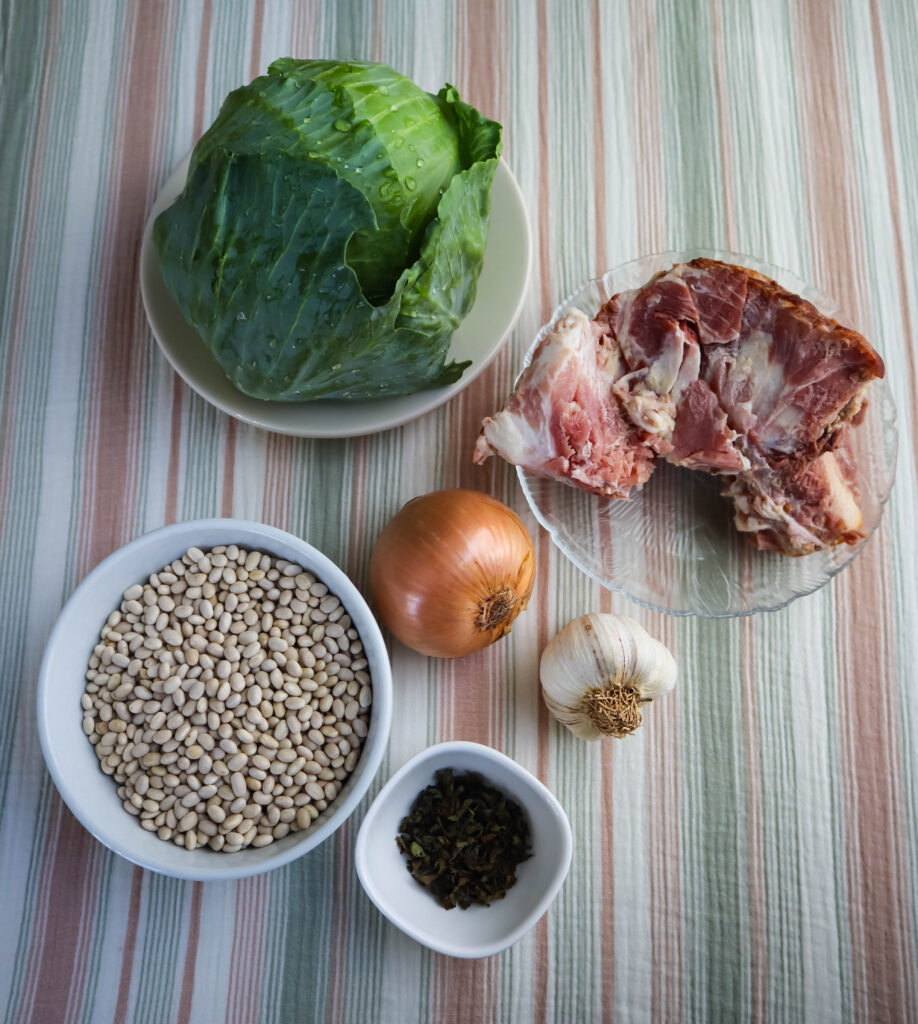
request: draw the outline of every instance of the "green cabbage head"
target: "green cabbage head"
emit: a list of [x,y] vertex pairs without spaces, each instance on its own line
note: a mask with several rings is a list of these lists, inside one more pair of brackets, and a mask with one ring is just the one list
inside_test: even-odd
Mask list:
[[468,363],[445,362],[451,335],[472,306],[487,239],[491,185],[501,150],[501,127],[463,102],[450,84],[433,97],[384,64],[285,59],[274,62],[266,74],[228,96],[216,120],[194,148],[184,191],[157,219],[152,230],[164,281],[187,321],[197,330],[235,386],[249,395],[269,400],[362,399],[403,394],[456,382]]

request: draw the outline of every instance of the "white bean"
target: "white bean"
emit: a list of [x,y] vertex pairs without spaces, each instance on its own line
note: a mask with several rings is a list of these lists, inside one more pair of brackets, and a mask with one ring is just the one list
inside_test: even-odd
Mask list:
[[214,851],[237,852],[249,846],[262,847],[294,830],[307,828],[334,798],[358,761],[372,697],[367,663],[359,637],[337,596],[299,565],[230,544],[205,551],[194,547],[146,580],[126,589],[119,608],[110,614],[91,653],[81,705],[82,729],[94,746],[103,772],[114,777],[124,809],[160,838],[190,850],[202,845]]

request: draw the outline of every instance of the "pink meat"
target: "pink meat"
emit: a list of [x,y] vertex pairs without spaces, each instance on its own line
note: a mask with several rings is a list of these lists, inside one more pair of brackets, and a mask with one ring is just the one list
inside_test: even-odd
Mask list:
[[672,439],[673,448],[667,456],[668,461],[687,468],[704,470],[713,473],[738,473],[749,467],[748,459],[735,447],[738,435],[727,423],[727,415],[718,403],[716,396],[704,380],[695,380],[686,388],[678,407]]
[[688,288],[678,275],[671,272],[655,279],[653,288],[640,289],[613,297],[597,318],[597,323],[606,324],[617,339],[628,367],[632,371],[644,370],[652,377],[655,390],[662,394],[671,391],[683,361],[686,344],[695,344],[696,332],[692,324],[694,308]]
[[691,296],[695,310],[702,341],[705,345],[727,343],[737,338],[741,332],[743,312],[746,306],[749,273],[743,268],[707,260],[700,260],[680,268],[681,275]]
[[485,421],[474,454],[479,463],[495,452],[517,465],[603,495],[625,497],[651,475],[654,457],[726,477],[738,528],[750,534],[758,546],[796,555],[857,538],[859,526],[853,461],[843,444],[844,426],[860,421],[867,382],[884,374],[883,361],[862,336],[819,313],[814,306],[752,270],[702,258],[657,275],[643,287],[614,296],[591,322],[575,311],[542,344],[503,410]]
[[707,349],[706,377],[728,415],[732,428],[746,435],[752,446],[777,457],[795,454],[816,454],[830,445],[836,430],[859,410],[865,383],[884,372],[882,361],[862,336],[819,314],[815,307],[778,287],[775,283],[756,277],[749,282],[749,311],[739,338],[726,346]]
[[733,499],[736,527],[747,534],[756,546],[764,550],[775,550],[792,555],[803,555],[839,543],[854,543],[860,536],[861,516],[856,497],[856,466],[842,435],[839,448],[810,458],[784,460],[770,464],[765,462],[734,479],[724,493]]
[[580,312],[566,316],[552,333],[544,339],[503,410],[485,420],[474,454],[475,462],[482,462],[494,452],[536,474],[554,477],[597,494],[621,497],[647,480],[653,469],[654,450],[642,441],[642,431],[624,414],[613,384],[624,375],[620,354]]

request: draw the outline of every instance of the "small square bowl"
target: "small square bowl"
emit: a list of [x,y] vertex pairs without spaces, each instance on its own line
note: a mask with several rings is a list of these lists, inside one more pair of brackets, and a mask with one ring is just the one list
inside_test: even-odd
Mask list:
[[[358,835],[355,854],[357,872],[366,893],[384,916],[417,942],[443,954],[461,958],[480,958],[497,954],[522,938],[547,911],[568,873],[572,854],[572,834],[568,818],[558,801],[542,783],[506,755],[482,744],[456,741],[432,745],[407,762],[385,785],[365,816]],[[504,898],[486,906],[446,910],[408,873],[407,862],[395,844],[400,824],[418,794],[434,781],[434,773],[441,768],[475,772],[521,805],[530,824],[532,856],[517,868],[517,881]]]

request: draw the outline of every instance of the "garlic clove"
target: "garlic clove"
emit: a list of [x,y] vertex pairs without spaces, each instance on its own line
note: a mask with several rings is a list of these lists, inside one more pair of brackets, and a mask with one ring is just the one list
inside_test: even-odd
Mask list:
[[610,613],[592,613],[572,620],[546,646],[539,666],[543,696],[551,713],[579,738],[597,739],[604,735],[623,736],[630,734],[641,724],[643,705],[667,693],[674,688],[677,672],[675,661],[668,649],[632,619]]

